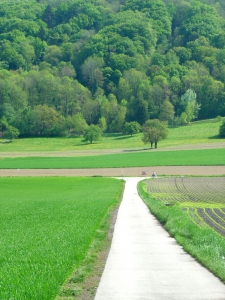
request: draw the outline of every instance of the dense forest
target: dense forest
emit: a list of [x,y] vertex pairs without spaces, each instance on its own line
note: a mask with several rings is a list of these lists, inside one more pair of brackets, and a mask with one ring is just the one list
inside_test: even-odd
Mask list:
[[137,122],[142,126],[148,119],[157,119],[168,122],[171,126],[187,123],[194,119],[206,119],[225,115],[225,0],[219,0],[97,0],[1,0],[0,15],[0,132],[9,126],[19,130],[21,136],[55,136],[64,135],[71,131],[76,134],[81,134],[86,126],[97,123],[103,131],[118,132],[123,130],[125,122]]

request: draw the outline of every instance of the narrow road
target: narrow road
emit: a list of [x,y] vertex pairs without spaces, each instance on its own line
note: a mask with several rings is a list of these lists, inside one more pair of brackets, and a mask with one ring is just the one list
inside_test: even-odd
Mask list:
[[95,300],[179,300],[225,300],[225,286],[222,282],[206,269],[198,263],[179,246],[173,238],[165,231],[157,220],[150,213],[147,207],[142,201],[138,195],[136,187],[138,182],[142,178],[126,178],[126,184],[122,203],[119,209],[110,252],[106,264],[95,298]]

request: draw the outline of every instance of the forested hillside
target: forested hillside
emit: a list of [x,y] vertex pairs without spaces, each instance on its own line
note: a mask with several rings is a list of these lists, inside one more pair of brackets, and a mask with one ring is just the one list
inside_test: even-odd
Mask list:
[[125,122],[137,121],[142,126],[146,120],[158,118],[173,125],[184,124],[194,119],[205,119],[225,115],[225,0],[203,0],[199,1],[179,0],[30,0],[1,0],[0,9],[0,107],[1,131],[9,125],[17,128],[22,136],[40,136],[63,135],[71,129],[77,134],[82,133],[86,125],[99,124],[102,129],[112,132],[122,131]]

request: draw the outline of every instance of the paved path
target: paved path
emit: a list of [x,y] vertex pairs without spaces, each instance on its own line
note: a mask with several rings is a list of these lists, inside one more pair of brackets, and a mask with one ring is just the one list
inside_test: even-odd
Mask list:
[[140,178],[127,178],[126,183],[123,200],[119,209],[117,220],[115,226],[111,249],[106,264],[95,298],[95,300],[179,300],[225,300],[225,285],[211,273],[199,264],[185,252],[169,235],[161,226],[155,218],[150,214],[148,209],[139,197],[137,193],[136,186]]

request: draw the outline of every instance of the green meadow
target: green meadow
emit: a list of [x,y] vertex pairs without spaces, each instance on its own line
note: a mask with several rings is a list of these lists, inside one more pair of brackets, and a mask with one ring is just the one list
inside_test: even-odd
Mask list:
[[115,179],[103,178],[67,178],[61,177],[9,178],[0,178],[0,193],[1,197],[0,206],[0,259],[1,263],[0,282],[0,300],[14,299],[27,300],[49,300],[55,298],[64,282],[70,276],[72,271],[80,266],[96,236],[98,230],[109,209],[118,205],[122,192],[123,185],[121,181]]
[[[0,157],[2,152],[25,152],[66,151],[75,151],[107,149],[127,149],[140,148],[142,149],[148,147],[148,145],[144,145],[141,139],[143,135],[140,133],[132,136],[124,135],[118,133],[110,134],[103,134],[101,141],[96,141],[92,144],[82,142],[82,137],[47,138],[23,138],[14,140],[10,143],[6,143],[3,139],[0,139]],[[223,121],[216,119],[198,122],[194,122],[187,126],[183,126],[175,128],[169,128],[169,133],[168,138],[160,142],[158,146],[161,148],[180,145],[210,143],[221,142],[225,140],[218,138],[219,128]]]
[[0,158],[0,169],[64,169],[89,168],[117,168],[130,167],[153,166],[185,166],[204,165],[208,166],[213,165],[225,165],[225,149],[221,148],[222,149],[210,149],[194,150],[172,151],[151,152],[151,151],[115,154],[93,156],[73,157],[27,157],[5,158]]

